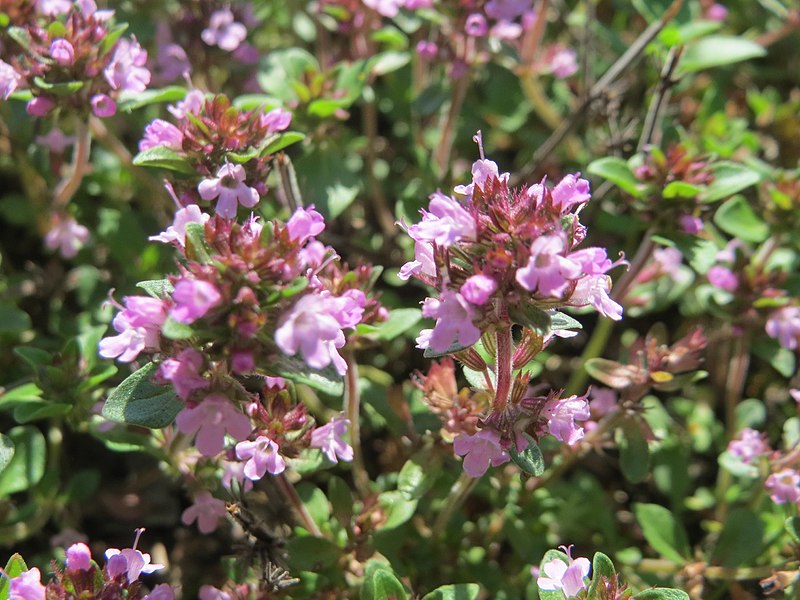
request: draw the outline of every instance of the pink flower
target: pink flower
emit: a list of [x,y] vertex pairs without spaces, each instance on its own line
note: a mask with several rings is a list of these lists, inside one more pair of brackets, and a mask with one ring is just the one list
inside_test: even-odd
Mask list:
[[682,231],[690,235],[697,235],[703,230],[704,224],[701,218],[691,215],[682,215],[679,220],[679,223]]
[[236,350],[231,352],[231,358],[230,362],[232,371],[237,374],[244,374],[251,373],[255,367],[255,363],[253,353],[251,350]]
[[126,39],[119,40],[111,61],[104,71],[105,77],[112,89],[122,92],[130,92],[139,93],[145,90],[150,81],[151,75],[146,66],[147,58],[147,53],[139,44],[134,36],[130,40]]
[[573,292],[569,299],[569,306],[580,307],[590,305],[596,309],[599,313],[614,320],[621,320],[623,311],[622,306],[609,297],[609,292],[611,288],[611,279],[606,275],[589,275],[579,279]]
[[516,275],[517,282],[528,291],[537,292],[541,295],[558,298],[563,294],[571,281],[580,277],[582,271],[580,264],[560,254],[564,251],[564,242],[561,237],[551,235],[538,237],[532,244],[528,264],[524,267],[517,270]]
[[97,94],[92,97],[90,101],[93,113],[100,118],[107,118],[116,115],[116,102],[106,94]]
[[212,496],[210,492],[204,490],[198,493],[194,498],[194,503],[189,507],[183,511],[181,518],[182,522],[187,525],[197,521],[199,531],[204,534],[209,534],[216,530],[220,519],[224,519],[227,513],[225,502]]
[[56,16],[68,13],[72,7],[72,2],[69,0],[37,0],[36,5],[37,11],[41,14],[49,16]]
[[200,375],[200,370],[203,365],[203,356],[198,351],[188,347],[175,358],[168,358],[161,363],[158,372],[160,378],[171,382],[178,396],[184,400],[188,398],[194,390],[208,388],[209,382]]
[[403,4],[403,0],[363,0],[364,4],[384,16],[390,18],[396,17]]
[[204,585],[200,588],[198,596],[199,600],[232,600],[231,595],[221,590],[210,585]]
[[236,50],[239,46],[247,37],[247,29],[243,24],[234,20],[234,16],[230,8],[226,8],[215,11],[210,17],[209,26],[202,31],[201,36],[202,40],[207,44],[211,46],[215,45],[224,50],[230,52]]
[[152,241],[159,241],[163,243],[167,243],[176,242],[181,248],[185,247],[186,226],[190,223],[197,223],[203,225],[210,219],[210,215],[203,213],[197,205],[192,204],[176,211],[173,224],[160,234],[156,236],[150,236],[148,239]]
[[174,600],[174,590],[169,584],[163,583],[157,585],[150,593],[144,596],[142,600]]
[[573,395],[567,398],[555,398],[547,402],[542,412],[547,416],[549,433],[557,439],[570,445],[574,445],[584,437],[584,428],[576,426],[576,421],[587,421],[590,417],[590,408],[585,396]]
[[198,185],[198,191],[202,199],[209,201],[217,197],[216,213],[223,218],[234,219],[236,215],[238,204],[250,208],[254,207],[260,199],[257,189],[247,186],[244,182],[246,175],[242,165],[226,163],[218,170],[216,178],[202,180]]
[[794,306],[787,306],[776,310],[772,313],[767,321],[765,329],[769,336],[778,340],[781,346],[789,350],[795,350],[798,345],[798,338],[800,338],[800,307]]
[[88,546],[83,543],[75,543],[66,549],[66,566],[67,570],[76,571],[87,571],[91,569],[91,552]]
[[720,265],[714,265],[708,270],[707,275],[709,282],[712,286],[725,291],[732,292],[738,288],[739,282],[737,276],[729,269]]
[[491,429],[483,429],[472,435],[462,434],[455,438],[453,446],[456,455],[464,456],[463,469],[468,475],[475,478],[480,477],[487,471],[490,465],[496,467],[508,461],[509,457],[507,452],[501,447],[499,434]]
[[201,280],[185,278],[176,283],[172,298],[175,304],[170,311],[169,316],[178,323],[189,324],[204,316],[210,310],[220,302],[222,296],[212,283]]
[[103,338],[99,343],[99,355],[105,358],[116,358],[122,362],[132,362],[143,349],[158,349],[160,328],[166,319],[166,309],[162,300],[141,296],[129,296],[124,299],[125,308],[116,315],[112,322],[114,328],[120,335]]
[[581,178],[574,174],[567,174],[553,187],[552,192],[553,205],[559,209],[562,215],[572,211],[574,207],[580,207],[586,204],[590,199],[590,183],[585,179]]
[[313,204],[307,209],[299,206],[286,223],[286,229],[289,235],[289,239],[295,242],[299,245],[303,245],[306,241],[320,234],[325,228],[324,217],[314,209]]
[[[230,461],[224,460],[222,464],[223,471],[221,481],[223,487],[230,491],[240,491],[245,493],[253,488],[253,482],[244,475],[244,464],[236,461]],[[236,489],[234,489],[234,482],[236,482]]]
[[74,63],[74,48],[70,42],[63,38],[57,38],[51,42],[50,50],[49,51],[52,58],[59,64],[63,66],[68,66]]
[[47,97],[41,96],[37,96],[29,101],[26,106],[26,112],[30,115],[36,117],[45,117],[55,106],[55,102]]
[[34,567],[26,571],[11,579],[8,591],[8,596],[9,600],[45,600],[46,588],[41,582],[41,574],[38,568]]
[[793,469],[785,469],[770,475],[765,482],[765,487],[770,493],[770,497],[776,504],[793,503],[800,501],[800,474]]
[[750,428],[745,428],[739,433],[738,437],[730,442],[727,449],[729,453],[738,458],[743,464],[750,464],[760,457],[770,452],[770,448],[763,438],[762,434]]
[[428,298],[424,301],[422,310],[423,316],[437,319],[436,323],[429,336],[425,336],[422,342],[418,339],[418,347],[423,348],[429,347],[436,352],[444,352],[455,344],[464,347],[471,346],[480,339],[481,333],[472,321],[475,309],[465,299],[461,294],[447,290],[442,293],[441,299]]
[[[454,192],[464,195],[471,200],[474,187],[477,185],[481,189],[485,188],[487,181],[491,179],[498,179],[504,183],[508,182],[510,175],[509,173],[500,174],[498,165],[493,161],[484,158],[474,161],[471,169],[472,177],[472,182],[467,185],[458,185],[454,187]],[[480,148],[482,148],[482,141],[481,132],[479,132],[473,139],[479,143]]]
[[438,45],[434,42],[429,40],[420,40],[417,44],[415,49],[418,55],[424,59],[431,60],[435,58],[438,54],[439,49]]
[[36,136],[36,142],[45,146],[52,152],[58,154],[63,153],[66,148],[74,143],[75,139],[74,136],[65,135],[59,128],[53,128],[45,135]]
[[576,73],[578,69],[577,56],[575,51],[570,48],[556,47],[553,52],[549,53],[548,59],[548,67],[550,72],[557,78],[562,79],[569,77]]
[[282,108],[276,108],[260,116],[260,125],[267,128],[267,133],[273,133],[287,129],[291,123],[292,117],[292,113]]
[[562,590],[566,599],[574,598],[588,586],[584,579],[588,577],[591,567],[591,563],[587,558],[581,557],[573,560],[570,552],[571,548],[565,548],[569,563],[557,558],[549,561],[542,566],[542,570],[546,576],[540,576],[537,580],[537,585],[541,590],[548,591]]
[[463,239],[468,240],[474,240],[477,234],[475,221],[471,214],[456,199],[437,192],[430,196],[430,201],[428,211],[422,211],[423,217],[421,222],[410,227],[408,231],[412,238],[418,241],[436,242],[439,246],[449,246]]
[[151,123],[146,126],[144,138],[139,142],[139,150],[143,151],[153,147],[162,146],[176,150],[181,150],[183,142],[183,135],[180,129],[168,122],[161,119],[154,119]]
[[728,12],[727,8],[723,4],[716,3],[707,9],[705,14],[705,18],[712,21],[723,21],[726,19]]
[[353,448],[344,441],[343,437],[346,433],[351,421],[343,417],[336,417],[331,422],[312,431],[310,447],[320,449],[327,457],[331,462],[338,463],[337,457],[346,462],[353,461]]
[[236,456],[241,460],[245,460],[244,475],[249,479],[254,481],[260,479],[268,472],[274,476],[284,472],[286,465],[285,459],[280,455],[277,444],[265,436],[259,436],[253,441],[241,441],[236,446]]
[[199,114],[205,103],[205,95],[202,91],[195,89],[188,91],[184,99],[174,105],[170,105],[166,108],[175,118],[180,119],[185,118],[186,114]]
[[251,426],[249,418],[237,410],[229,399],[221,394],[210,394],[199,404],[193,408],[186,408],[181,411],[176,418],[176,425],[181,432],[187,435],[196,435],[196,445],[201,454],[211,457],[215,456],[224,448],[224,440],[226,433],[238,441],[246,438],[251,433]]
[[497,288],[497,284],[494,279],[485,275],[480,274],[472,276],[467,279],[460,289],[460,293],[468,302],[478,305],[482,305],[486,303]]
[[485,16],[479,13],[473,13],[467,17],[465,25],[465,31],[469,36],[478,37],[484,37],[488,32],[488,25]]
[[0,60],[0,93],[5,101],[8,99],[10,95],[14,92],[22,81],[22,76],[9,64],[2,60]]
[[347,369],[346,364],[337,350],[345,345],[345,338],[342,327],[352,327],[356,316],[359,320],[363,311],[352,298],[337,298],[326,292],[308,294],[302,297],[294,304],[290,310],[281,316],[275,334],[275,340],[278,347],[287,355],[295,355],[299,351],[308,365],[316,369],[322,369],[333,363],[339,373],[343,375]]
[[110,548],[106,550],[105,555],[108,562],[106,568],[109,576],[113,578],[125,573],[130,584],[136,581],[141,573],[150,574],[165,567],[160,564],[150,563],[150,555],[147,553],[143,553],[136,549],[141,534],[145,531],[143,527],[136,530],[136,537],[132,548],[125,548],[121,550],[114,548]]
[[53,223],[51,228],[45,236],[45,246],[51,250],[59,250],[61,256],[67,259],[74,258],[78,252],[88,240],[90,235],[89,230],[85,227],[79,224],[71,217],[63,217],[57,214],[53,216]]

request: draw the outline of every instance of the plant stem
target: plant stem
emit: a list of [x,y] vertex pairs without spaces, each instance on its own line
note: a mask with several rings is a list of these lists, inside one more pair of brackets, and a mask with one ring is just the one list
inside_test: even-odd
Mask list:
[[344,357],[347,364],[347,372],[345,376],[346,394],[345,403],[345,413],[350,422],[351,445],[353,449],[353,477],[355,486],[361,497],[365,498],[370,493],[369,484],[369,478],[364,465],[360,434],[360,392],[358,386],[358,366],[352,351],[346,351]]
[[302,525],[312,536],[320,538],[324,536],[305,506],[293,485],[287,478],[285,473],[280,473],[275,479],[277,485],[289,503],[294,509]]
[[445,121],[441,131],[441,138],[434,152],[433,162],[437,169],[438,175],[443,179],[448,171],[448,164],[450,160],[451,152],[455,137],[456,127],[456,122],[459,115],[469,87],[470,81],[470,74],[469,72],[454,81],[454,88],[451,101]]
[[53,207],[57,210],[64,209],[79,188],[84,176],[88,172],[91,143],[91,135],[87,126],[83,121],[76,120],[75,143],[70,171],[58,184],[54,192]]
[[507,404],[512,384],[512,368],[513,346],[511,326],[506,326],[496,331],[496,356],[495,367],[496,381],[495,396],[492,407],[493,412],[500,412],[504,410]]
[[368,101],[363,104],[362,117],[362,123],[367,139],[366,156],[368,181],[369,181],[371,205],[373,213],[383,233],[389,240],[394,238],[399,231],[395,225],[394,213],[389,207],[380,182],[375,173],[377,161],[378,121],[377,109],[374,101]]
[[466,499],[476,485],[479,479],[469,476],[466,472],[462,472],[459,478],[452,487],[448,496],[445,501],[444,507],[437,517],[432,530],[432,534],[435,539],[441,538],[445,532],[446,528],[454,514],[463,504]]

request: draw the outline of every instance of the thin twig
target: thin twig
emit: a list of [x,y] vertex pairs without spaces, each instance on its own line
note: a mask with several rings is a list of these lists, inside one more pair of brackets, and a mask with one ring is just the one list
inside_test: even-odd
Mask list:
[[361,497],[365,498],[370,493],[369,484],[369,477],[365,468],[361,444],[360,429],[360,392],[358,386],[358,366],[352,351],[346,351],[344,356],[347,366],[347,372],[345,376],[346,389],[345,406],[345,413],[350,422],[351,445],[353,449],[353,477],[355,486]]
[[285,472],[274,477],[277,485],[294,510],[302,525],[312,536],[320,538],[324,536],[319,527],[315,522],[302,501],[293,485],[287,478]]
[[645,146],[652,143],[656,135],[656,132],[660,131],[660,117],[662,116],[664,108],[668,103],[671,89],[675,82],[672,78],[683,50],[683,47],[671,48],[661,72],[658,85],[656,92],[651,100],[645,120],[642,133],[637,146],[637,151],[643,150]]
[[69,172],[59,183],[56,187],[54,193],[53,208],[57,210],[63,210],[67,205],[79,188],[83,178],[89,169],[89,159],[91,144],[91,136],[88,126],[82,121],[76,119],[75,142],[72,161]]
[[437,518],[432,529],[432,535],[434,539],[438,539],[442,537],[447,527],[455,512],[461,507],[468,496],[476,485],[479,479],[469,476],[466,472],[462,472],[459,478],[455,483],[445,501],[445,505]]

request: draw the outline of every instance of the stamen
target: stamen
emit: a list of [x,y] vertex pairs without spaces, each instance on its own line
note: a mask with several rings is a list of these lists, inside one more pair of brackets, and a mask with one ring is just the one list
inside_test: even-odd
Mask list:
[[482,141],[482,133],[479,129],[473,137],[473,141],[477,143],[481,160],[485,160],[484,151]]

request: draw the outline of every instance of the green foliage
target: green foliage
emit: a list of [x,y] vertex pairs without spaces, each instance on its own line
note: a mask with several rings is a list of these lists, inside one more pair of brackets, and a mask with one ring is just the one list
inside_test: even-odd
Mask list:
[[183,403],[178,399],[171,385],[161,385],[154,383],[152,379],[158,369],[158,365],[154,363],[148,363],[125,379],[121,384],[114,389],[103,406],[103,416],[113,421],[156,429],[165,427],[171,423],[183,407]]

